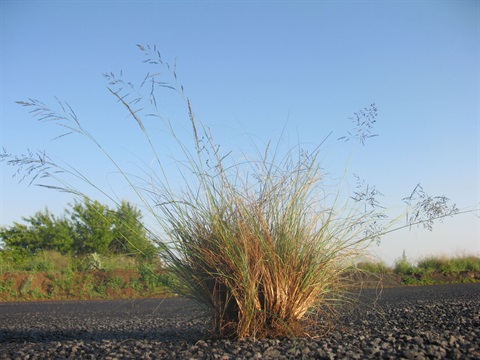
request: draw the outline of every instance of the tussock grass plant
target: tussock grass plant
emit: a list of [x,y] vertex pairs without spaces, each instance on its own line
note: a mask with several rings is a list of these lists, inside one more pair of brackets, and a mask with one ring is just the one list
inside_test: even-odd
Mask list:
[[341,217],[321,202],[324,197],[322,177],[315,155],[298,158],[296,162],[287,156],[285,163],[273,165],[265,160],[256,164],[258,170],[252,178],[257,180],[252,183],[240,178],[238,168],[234,166],[235,176],[229,177],[225,168],[217,167],[215,176],[202,176],[200,180],[203,196],[198,197],[188,196],[188,201],[164,208],[167,221],[171,226],[174,248],[165,250],[167,261],[173,272],[180,280],[177,292],[201,301],[214,311],[213,324],[214,332],[221,335],[248,336],[285,335],[299,331],[301,321],[310,310],[333,301],[341,287],[340,274],[351,264],[352,258],[371,238],[359,236],[359,217]]
[[[320,146],[310,152],[297,147],[283,154],[278,146],[272,150],[269,144],[256,158],[245,157],[235,160],[230,152],[216,144],[210,131],[195,115],[182,86],[177,83],[176,67],[164,62],[156,48],[138,46],[147,56],[147,64],[162,67],[163,72],[171,75],[171,81],[164,81],[159,73],[147,74],[138,88],[113,74],[107,74],[108,90],[136,122],[155,159],[153,165],[144,172],[147,179],[145,185],[138,185],[139,179],[123,170],[120,165],[82,125],[68,104],[60,103],[62,112],[56,113],[39,101],[31,100],[19,104],[30,108],[40,120],[56,123],[71,132],[85,136],[109,159],[155,220],[160,230],[149,235],[157,240],[164,268],[172,275],[169,284],[173,292],[189,297],[205,305],[212,312],[212,332],[218,336],[241,337],[285,336],[303,335],[308,329],[308,319],[329,318],[332,313],[344,287],[342,274],[352,266],[357,255],[391,229],[396,220],[389,220],[374,198],[380,193],[374,188],[357,189],[351,198],[342,195],[342,186],[330,192],[325,184],[325,175],[319,163]],[[59,181],[61,185],[43,184],[48,187],[83,195],[59,176],[62,172],[80,179],[115,202],[116,197],[109,195],[83,174],[54,162],[43,153],[14,156],[5,151],[1,158],[35,180],[48,178]],[[155,117],[165,127],[177,146],[182,157],[177,159],[183,186],[172,186],[172,175],[166,170],[142,115]],[[184,141],[172,123],[161,116],[155,94],[160,89],[173,90],[183,100],[191,132],[191,143]],[[457,213],[457,208],[448,206],[446,197],[429,197],[418,186],[407,200],[411,204],[417,194],[420,198],[409,225],[424,223],[431,225],[432,220]],[[363,144],[365,140],[376,135],[371,133],[376,117],[376,106],[372,105],[354,114],[355,131],[343,140],[357,140]],[[139,95],[143,87],[148,89],[148,95]],[[145,108],[153,109],[145,114]]]

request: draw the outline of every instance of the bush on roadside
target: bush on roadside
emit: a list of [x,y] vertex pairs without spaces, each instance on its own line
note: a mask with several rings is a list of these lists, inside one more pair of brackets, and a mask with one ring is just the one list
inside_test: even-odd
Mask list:
[[405,255],[404,253],[402,257],[396,260],[394,266],[394,271],[399,274],[404,275],[414,275],[418,273],[418,269],[413,263],[409,261]]
[[0,226],[0,239],[4,250],[10,251],[17,256],[21,254],[32,255],[40,254],[45,251],[53,251],[65,255],[74,255],[79,256],[97,253],[103,255],[109,255],[113,254],[140,257],[144,259],[151,259],[155,257],[157,251],[152,241],[148,238],[146,229],[142,222],[142,213],[136,207],[125,201],[119,203],[116,210],[112,210],[107,206],[85,197],[81,202],[77,201],[60,217],[56,217],[47,210],[37,212],[32,216],[23,218],[24,224],[15,222],[12,226]]

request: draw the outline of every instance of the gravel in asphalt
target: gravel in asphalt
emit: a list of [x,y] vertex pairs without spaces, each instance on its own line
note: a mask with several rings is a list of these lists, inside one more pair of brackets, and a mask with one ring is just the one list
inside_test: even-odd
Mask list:
[[204,311],[191,301],[184,299],[151,299],[123,301],[0,303],[0,359],[251,359],[443,359],[480,359],[480,284],[460,284],[423,287],[402,287],[380,291],[366,290],[361,293],[357,303],[340,317],[336,329],[321,338],[219,340],[209,339],[206,330],[207,317]]

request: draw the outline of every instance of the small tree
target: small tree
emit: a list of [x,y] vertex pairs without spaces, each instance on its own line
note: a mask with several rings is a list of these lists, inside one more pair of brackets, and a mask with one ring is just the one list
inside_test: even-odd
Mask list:
[[86,198],[83,203],[77,201],[71,206],[71,210],[69,211],[74,240],[74,249],[77,254],[87,254],[92,253],[107,254],[110,245],[114,238],[113,225],[115,217],[113,213],[107,206],[95,201]]
[[142,215],[141,211],[127,201],[122,201],[113,215],[113,238],[109,246],[109,252],[133,255],[138,255],[145,258],[151,258],[155,252],[155,248],[152,243],[148,238],[146,229],[142,222]]
[[71,230],[67,219],[63,218],[57,218],[46,209],[36,213],[32,216],[23,219],[27,224],[20,224],[15,222],[12,227],[4,227],[0,228],[0,236],[5,243],[6,248],[17,249],[22,249],[32,254],[36,253],[43,250],[56,250],[63,254],[71,252],[73,248],[73,239]]
[[35,236],[30,230],[27,225],[14,222],[13,226],[2,226],[0,229],[0,236],[5,245],[5,249],[24,249],[29,252],[33,253],[37,251],[38,247],[37,241]]
[[122,254],[151,258],[157,250],[147,236],[147,232],[142,222],[142,214],[137,208],[126,201],[122,201],[116,210],[112,210],[107,206],[95,201],[85,198],[84,202],[75,202],[66,212],[70,217],[56,217],[47,210],[37,212],[32,216],[23,218],[24,224],[15,222],[12,226],[0,227],[0,239],[6,249],[24,251],[30,254],[35,254],[39,251],[48,250],[55,250],[63,254],[72,253],[80,254],[97,253],[104,255],[111,253]]

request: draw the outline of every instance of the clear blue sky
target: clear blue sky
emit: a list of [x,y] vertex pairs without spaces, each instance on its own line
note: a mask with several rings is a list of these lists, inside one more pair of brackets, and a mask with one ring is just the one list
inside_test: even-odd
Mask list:
[[[149,70],[140,62],[144,59],[134,44],[155,44],[166,60],[177,63],[177,72],[198,117],[212,128],[218,143],[240,149],[250,137],[261,147],[271,138],[278,139],[286,123],[287,142],[317,144],[332,130],[334,134],[325,149],[324,168],[339,174],[350,157],[351,146],[334,141],[350,127],[349,118],[355,111],[375,101],[378,108],[377,136],[353,153],[349,172],[358,174],[385,194],[384,202],[389,206],[401,205],[401,201],[419,181],[430,195],[447,195],[462,209],[471,209],[480,203],[479,167],[480,121],[480,1],[224,1],[4,1],[0,2],[1,92],[0,96],[1,146],[19,154],[27,148],[44,150],[90,175],[103,186],[115,186],[114,175],[92,146],[82,139],[67,137],[54,142],[49,140],[62,133],[57,127],[37,122],[14,101],[34,98],[53,105],[57,96],[71,105],[84,125],[120,157],[142,156],[140,138],[134,135],[134,126],[107,90],[103,72],[123,72],[125,78],[137,82]],[[402,231],[387,237],[373,251],[390,263],[404,252],[413,259],[427,255],[467,253],[480,254],[480,220],[472,214],[446,220],[430,233],[424,230]],[[71,200],[71,196],[21,183],[11,177],[14,170],[0,163],[1,175],[0,224],[7,225],[46,207],[59,214]],[[184,108],[167,97],[164,103],[166,113],[175,121],[186,121]],[[128,190],[121,186],[114,189],[118,196],[128,198]],[[153,132],[162,134],[160,127]]]

